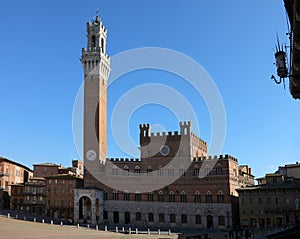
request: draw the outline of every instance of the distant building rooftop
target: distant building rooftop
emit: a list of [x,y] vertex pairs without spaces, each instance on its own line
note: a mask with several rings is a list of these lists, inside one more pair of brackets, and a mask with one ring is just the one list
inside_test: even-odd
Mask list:
[[80,177],[76,175],[68,174],[57,174],[59,175],[54,175],[45,177],[46,179],[57,178],[74,178],[83,179],[83,177]]
[[41,163],[33,164],[33,166],[60,166],[54,163],[46,162],[45,163]]
[[11,160],[4,157],[0,156],[0,161],[4,161],[9,163],[14,164],[17,166],[21,167],[27,170],[28,171],[33,172],[33,170],[24,165],[17,162]]

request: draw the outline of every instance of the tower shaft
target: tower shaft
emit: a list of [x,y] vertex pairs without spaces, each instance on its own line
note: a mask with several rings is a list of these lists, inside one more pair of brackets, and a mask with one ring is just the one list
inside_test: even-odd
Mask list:
[[91,22],[87,22],[87,49],[83,48],[82,51],[81,61],[84,72],[84,155],[84,159],[93,160],[98,159],[101,161],[105,161],[107,157],[107,82],[110,71],[110,59],[106,52],[106,41],[107,31],[97,15],[96,18]]

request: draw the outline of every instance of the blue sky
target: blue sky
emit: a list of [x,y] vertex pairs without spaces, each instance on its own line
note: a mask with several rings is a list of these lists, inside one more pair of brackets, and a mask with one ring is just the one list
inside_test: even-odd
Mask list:
[[[158,47],[169,48],[183,53],[197,61],[211,75],[221,94],[225,105],[227,133],[223,153],[230,154],[238,158],[240,164],[250,164],[256,177],[275,170],[278,165],[296,162],[299,158],[300,148],[297,141],[300,135],[299,120],[300,115],[299,106],[300,102],[292,99],[289,92],[271,81],[270,76],[275,73],[274,52],[277,32],[281,41],[288,44],[286,19],[283,1],[265,0],[239,0],[227,1],[217,0],[161,1],[157,0],[145,1],[136,0],[88,1],[64,1],[12,0],[1,3],[0,14],[0,27],[1,31],[0,46],[1,53],[0,62],[0,113],[0,155],[30,166],[39,162],[52,162],[68,166],[73,158],[79,158],[74,144],[72,132],[72,113],[74,101],[78,90],[83,80],[83,74],[80,62],[81,48],[86,46],[85,28],[88,17],[93,17],[97,8],[100,10],[100,16],[108,31],[107,53],[111,56],[126,50],[143,47]],[[211,126],[209,112],[204,102],[188,84],[178,77],[166,72],[155,70],[144,70],[130,73],[121,77],[109,90],[109,115],[120,97],[133,87],[146,83],[159,83],[169,85],[184,95],[196,111],[200,125],[200,137],[209,142],[211,135]],[[162,124],[168,132],[179,129],[176,117],[167,109],[158,105],[146,105],[134,113],[129,123],[130,134],[134,141],[138,143],[138,123]],[[115,157],[124,155],[117,147],[110,132],[109,134],[109,156]]]

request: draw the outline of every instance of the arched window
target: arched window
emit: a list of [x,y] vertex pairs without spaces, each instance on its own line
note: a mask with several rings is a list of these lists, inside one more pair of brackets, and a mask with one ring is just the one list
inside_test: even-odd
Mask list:
[[118,211],[114,211],[113,214],[113,222],[116,223],[114,224],[119,223],[119,212]]
[[151,166],[148,166],[147,171],[147,176],[151,176],[154,174],[152,173],[153,171]]
[[224,195],[222,191],[219,191],[218,194],[218,203],[224,203]]
[[92,45],[91,46],[93,50],[96,46],[96,38],[94,34],[92,37]]
[[135,192],[135,201],[141,201],[141,196],[140,192]]
[[168,167],[168,176],[170,177],[174,177],[174,170],[171,166],[169,169]]
[[162,177],[163,175],[163,170],[161,166],[158,167],[157,176]]
[[222,175],[223,174],[221,165],[219,163],[216,168],[216,175]]
[[140,212],[136,212],[136,221],[138,222],[142,221],[142,214]]
[[123,171],[123,176],[129,176],[129,170],[128,166],[124,166]]
[[201,196],[199,192],[200,191],[196,191],[194,197],[194,202],[197,203],[201,203]]
[[161,223],[165,222],[165,217],[163,213],[160,213],[159,216],[159,222]]
[[103,54],[104,52],[104,40],[105,39],[101,38],[101,50]]
[[181,203],[183,203],[187,202],[187,199],[186,194],[183,190],[180,194],[180,199]]
[[134,174],[135,176],[139,176],[140,174],[140,167],[138,166],[136,166],[134,170]]
[[104,193],[103,197],[104,195],[104,200],[108,200],[108,194],[106,190],[104,190],[103,195]]
[[119,198],[118,191],[114,190],[113,193],[113,200],[119,200]]
[[118,167],[114,165],[112,169],[112,175],[114,176],[118,175]]
[[175,214],[170,214],[170,223],[176,223],[176,218]]
[[205,172],[205,176],[209,176],[211,170],[208,165],[207,167],[206,165]]
[[213,217],[212,215],[207,215],[206,217],[207,227],[208,229],[212,229],[213,227],[213,220],[214,222]]
[[237,175],[237,171],[234,167],[233,171],[233,175],[236,179]]
[[151,192],[149,192],[147,196],[147,201],[153,201],[153,193]]
[[160,191],[158,195],[158,201],[160,202],[164,202],[164,195],[162,191]]
[[181,214],[181,223],[187,223],[187,215],[185,214]]
[[212,196],[210,191],[207,191],[206,196],[206,203],[212,203]]
[[130,224],[130,220],[131,222],[130,217],[130,212],[129,211],[125,211],[124,216],[125,225],[126,224]]
[[175,202],[175,195],[173,191],[172,190],[169,194],[169,202]]
[[218,222],[219,226],[225,226],[225,217],[223,216],[219,216],[218,218]]
[[185,168],[182,166],[180,166],[179,171],[179,176],[181,177],[185,177]]
[[149,222],[153,222],[154,220],[154,214],[152,213],[148,213],[148,220]]
[[200,169],[197,167],[195,167],[193,173],[193,174],[195,177],[199,177],[200,173]]
[[130,195],[128,191],[126,189],[124,192],[124,201],[130,201]]

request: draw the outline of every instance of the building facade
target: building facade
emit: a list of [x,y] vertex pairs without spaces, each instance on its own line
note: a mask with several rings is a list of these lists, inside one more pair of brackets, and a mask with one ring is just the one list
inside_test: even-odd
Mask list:
[[[249,169],[245,172],[244,168],[239,168],[237,159],[229,155],[207,156],[205,143],[190,132],[190,122],[182,122],[180,126],[182,135],[177,132],[169,133],[151,134],[149,125],[147,125],[149,133],[145,135],[143,125],[140,128],[141,146],[151,138],[152,145],[141,151],[141,154],[150,155],[158,148],[160,151],[149,157],[137,159],[125,159],[117,158],[108,160],[113,164],[110,173],[106,171],[106,175],[111,175],[110,180],[116,180],[118,185],[124,184],[123,190],[109,187],[97,179],[86,169],[84,179],[85,187],[97,187],[103,190],[104,200],[103,217],[104,223],[125,224],[131,224],[143,226],[176,227],[222,229],[239,224],[238,201],[236,189],[244,185],[253,185],[254,181]],[[146,190],[148,183],[141,183],[139,188],[132,190],[132,184],[145,181],[152,181],[157,183],[156,190]],[[161,141],[161,135],[168,135],[163,145],[156,144]],[[191,149],[195,142],[201,142],[199,148]],[[169,182],[161,186],[157,181]],[[179,153],[179,164],[174,158]],[[192,157],[199,154],[206,156]],[[188,130],[183,130],[187,126]]]
[[44,163],[34,164],[33,167],[33,176],[36,177],[45,177],[54,175],[58,175],[59,173],[59,169],[63,166],[52,163],[50,163],[46,162],[48,163]]
[[120,224],[131,224],[145,226],[174,227],[222,229],[239,224],[238,211],[238,201],[236,189],[242,186],[254,183],[253,177],[248,166],[239,167],[237,159],[229,155],[219,156],[207,156],[207,143],[191,131],[191,122],[180,122],[180,131],[152,133],[149,124],[140,124],[140,159],[107,159],[107,137],[106,133],[107,121],[106,115],[107,107],[107,79],[110,71],[109,58],[106,52],[106,30],[98,16],[91,22],[87,23],[87,48],[82,50],[81,62],[84,70],[84,169],[84,188],[75,190],[75,206],[74,217],[77,222]]
[[33,174],[32,170],[27,167],[23,165],[13,161],[6,158],[0,157],[0,208],[8,208],[10,207],[9,198],[11,195],[11,185],[23,183],[28,181],[28,180]]
[[74,204],[74,189],[77,188],[83,187],[83,177],[82,172],[83,168],[82,161],[73,159],[71,167],[65,167],[52,163],[47,163],[35,164],[33,174],[36,177],[32,177],[26,182],[11,185],[12,191],[10,206],[11,209],[28,213],[49,216],[54,218],[64,220],[73,220]]
[[12,185],[11,205],[10,208],[14,210],[21,211],[28,213],[35,214],[44,215],[45,209],[45,199],[46,195],[45,190],[45,179],[43,178],[39,178],[33,177],[23,184],[20,184]]
[[34,177],[36,178],[32,178],[27,182],[25,183],[24,198],[24,206],[25,212],[28,212],[33,214],[37,214],[44,215],[45,205],[46,196],[45,187],[45,179],[43,178],[38,178]]
[[300,179],[300,166],[299,162],[294,163],[296,164],[287,164],[278,168],[278,173],[283,175],[287,178],[293,178]]
[[252,169],[247,166],[249,165],[240,165],[239,168],[239,186],[243,188],[246,187],[255,185],[254,175],[253,177],[252,173]]
[[293,98],[296,99],[300,99],[300,16],[300,4],[298,0],[284,0],[284,3],[287,14],[290,24],[290,60],[289,58],[290,66],[290,92]]
[[10,203],[10,209],[17,211],[24,211],[24,184],[15,184],[11,186],[11,192]]
[[46,206],[45,208],[47,216],[57,219],[73,221],[74,213],[74,189],[83,187],[83,178],[75,175],[67,174],[61,174],[45,177],[46,181],[45,180],[46,189],[45,187],[46,197]]
[[290,226],[299,223],[300,213],[299,207],[300,191],[300,180],[295,178],[288,178],[278,172],[273,174],[266,174],[265,178],[260,178],[258,186],[247,187],[238,189],[239,197],[240,216],[241,224],[245,227],[257,228],[285,226]]

